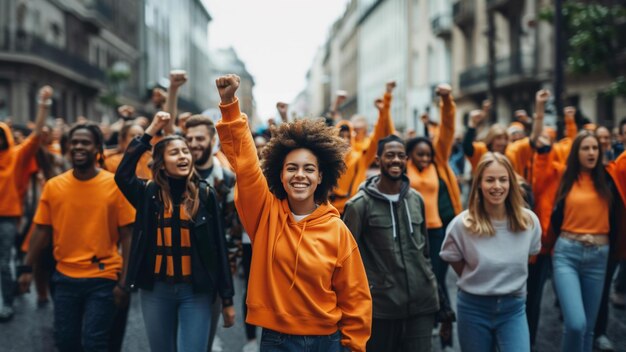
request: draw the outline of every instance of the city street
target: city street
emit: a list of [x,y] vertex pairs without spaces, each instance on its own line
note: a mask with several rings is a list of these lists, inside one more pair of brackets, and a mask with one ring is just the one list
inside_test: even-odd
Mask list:
[[[43,352],[54,351],[52,335],[52,304],[37,309],[35,302],[35,295],[32,293],[16,300],[16,315],[11,322],[0,326],[0,341],[2,341],[2,350],[8,352],[39,351]],[[561,324],[559,320],[558,310],[554,306],[554,295],[550,281],[545,287],[541,318],[538,336],[538,351],[545,352],[555,352],[560,351]],[[124,342],[123,351],[149,351],[141,314],[138,294],[133,294],[131,308]],[[234,352],[240,352],[246,341],[242,318],[238,315],[236,325],[228,330],[221,327],[221,321],[213,351]],[[611,309],[611,319],[609,323],[609,337],[616,345],[616,351],[626,351],[626,315],[624,311]],[[235,283],[237,294],[241,293],[242,280],[236,279]],[[449,287],[454,287],[455,275],[449,272]],[[240,314],[240,295],[236,296],[237,313]],[[434,351],[440,351],[437,339],[433,338]],[[455,293],[451,292],[454,300]]]

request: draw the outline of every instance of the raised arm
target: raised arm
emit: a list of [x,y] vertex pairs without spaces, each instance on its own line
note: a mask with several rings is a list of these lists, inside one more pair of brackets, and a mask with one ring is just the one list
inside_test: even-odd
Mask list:
[[158,112],[153,119],[152,123],[148,127],[143,135],[132,140],[126,150],[115,175],[115,181],[121,191],[129,202],[137,209],[139,208],[145,191],[146,181],[138,178],[136,175],[136,168],[139,161],[144,153],[152,148],[150,141],[162,128],[170,122],[170,115],[165,112]]
[[465,155],[469,158],[473,157],[474,153],[474,142],[476,135],[476,129],[481,122],[486,118],[482,110],[473,110],[469,113],[468,128],[464,136],[463,143],[463,150]]
[[220,139],[221,147],[237,177],[235,197],[235,201],[240,219],[251,239],[253,240],[258,226],[263,208],[275,198],[271,193],[261,169],[254,141],[250,132],[246,115],[240,112],[239,103],[235,95],[241,81],[237,75],[230,74],[217,78],[216,83],[221,100],[220,106],[222,118],[216,125]]
[[41,143],[41,136],[46,119],[48,116],[50,107],[52,103],[53,89],[49,86],[44,86],[39,90],[38,97],[38,108],[35,123],[35,127],[31,135],[25,142],[17,146],[18,154],[18,158],[21,168],[24,168],[28,166],[35,155]]
[[281,120],[283,123],[287,123],[288,121],[288,107],[289,105],[283,102],[278,102],[276,105],[277,110],[279,113]]
[[533,120],[532,128],[530,137],[531,145],[535,146],[539,137],[540,137],[542,133],[544,120],[545,110],[545,104],[551,95],[549,91],[545,89],[541,89],[536,93],[535,102],[535,117]]
[[454,141],[455,127],[455,121],[456,107],[451,92],[451,87],[447,84],[440,84],[437,88],[437,93],[440,97],[440,125],[439,132],[434,142],[435,154],[438,163],[447,163],[450,157],[452,146]]
[[575,120],[576,108],[572,106],[568,106],[564,108],[565,134],[564,132],[565,138],[574,139],[578,131],[578,127]]
[[165,135],[169,135],[175,133],[174,125],[177,114],[178,90],[183,85],[187,82],[187,75],[186,71],[182,70],[172,70],[169,77],[170,81],[170,85],[167,94],[168,94],[166,102],[166,110],[170,115],[172,117],[167,125],[163,129]]
[[370,147],[366,150],[365,150],[363,155],[365,162],[365,164],[369,166],[374,160],[376,156],[377,145],[379,140],[395,132],[395,129],[390,114],[390,109],[393,89],[397,86],[395,81],[386,82],[386,90],[383,99],[382,107],[379,107],[379,116],[370,141]]

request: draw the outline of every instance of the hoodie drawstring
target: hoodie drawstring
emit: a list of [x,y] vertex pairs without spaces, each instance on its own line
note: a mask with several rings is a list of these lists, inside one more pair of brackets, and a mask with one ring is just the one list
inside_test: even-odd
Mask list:
[[409,209],[408,203],[406,199],[406,198],[404,199],[406,214],[407,214],[409,229],[410,227],[410,234],[413,235],[414,231],[412,224],[412,220]]
[[292,278],[292,282],[289,289],[290,291],[294,286],[296,281],[299,259],[299,250],[301,242],[303,238],[304,232],[306,228],[307,222],[305,221],[303,225],[302,229],[300,232],[298,243],[296,248],[296,252],[295,265],[293,274]]
[[274,261],[276,249],[276,245],[278,242],[278,241],[282,235],[284,229],[286,225],[288,219],[288,215],[287,215],[284,220],[281,226],[281,228],[273,244],[272,249],[272,262]]
[[393,203],[390,199],[389,201],[391,218],[392,218],[393,233],[393,237],[396,238],[396,225],[395,218],[393,210]]

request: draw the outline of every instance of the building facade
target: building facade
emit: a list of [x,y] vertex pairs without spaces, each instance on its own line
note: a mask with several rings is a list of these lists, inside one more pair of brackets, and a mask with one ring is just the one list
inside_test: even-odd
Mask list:
[[[256,105],[253,94],[253,89],[255,84],[253,76],[249,73],[243,61],[238,56],[234,48],[226,48],[218,49],[210,51],[210,58],[212,67],[208,82],[213,82],[220,76],[233,73],[239,76],[241,80],[239,89],[237,91],[237,96],[239,100],[241,111],[254,120],[256,117]],[[217,107],[220,101],[216,91],[210,102],[210,107]]]

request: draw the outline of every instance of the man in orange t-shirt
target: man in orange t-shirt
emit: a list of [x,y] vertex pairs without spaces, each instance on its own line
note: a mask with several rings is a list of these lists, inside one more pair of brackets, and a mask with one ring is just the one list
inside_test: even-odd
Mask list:
[[[30,287],[32,264],[51,239],[56,262],[54,302],[54,335],[56,347],[61,351],[75,351],[79,350],[108,351],[110,332],[117,307],[127,306],[128,293],[124,291],[125,268],[123,259],[130,249],[131,228],[136,212],[125,199],[115,184],[114,175],[97,167],[96,161],[102,154],[103,137],[98,127],[92,124],[76,125],[69,133],[70,145],[70,156],[73,169],[51,179],[45,185],[34,221],[37,226],[32,236],[25,264],[17,269],[21,272],[19,283],[24,292]],[[121,245],[122,257],[118,250],[118,241]]]

